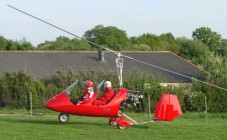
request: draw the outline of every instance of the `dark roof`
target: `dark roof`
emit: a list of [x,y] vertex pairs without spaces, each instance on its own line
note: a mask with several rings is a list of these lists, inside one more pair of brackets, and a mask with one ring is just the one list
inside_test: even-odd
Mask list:
[[[52,74],[58,70],[67,71],[72,70],[76,71],[83,67],[95,68],[99,68],[107,71],[116,71],[115,56],[111,53],[105,52],[105,62],[100,62],[98,58],[98,52],[59,51],[0,51],[0,77],[6,72],[10,72],[25,71],[30,75],[38,78]],[[148,63],[154,65],[188,76],[197,78],[201,77],[201,73],[200,69],[193,64],[183,59],[176,55],[171,52],[121,52],[123,54]],[[157,78],[161,80],[167,82],[190,82],[190,79],[168,72],[149,66],[124,58],[123,74],[132,73],[136,70],[140,70],[152,74]]]

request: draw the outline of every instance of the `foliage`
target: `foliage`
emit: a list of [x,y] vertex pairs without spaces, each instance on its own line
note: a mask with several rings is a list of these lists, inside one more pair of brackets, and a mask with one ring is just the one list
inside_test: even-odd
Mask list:
[[178,55],[186,59],[199,66],[203,71],[206,78],[207,79],[217,79],[221,78],[225,75],[227,74],[226,71],[227,71],[226,58],[220,55],[216,55],[215,53],[210,51],[207,46],[207,45],[198,40],[191,40],[183,38],[178,38],[177,41],[180,47],[179,53]]
[[131,48],[130,49],[130,50],[135,51],[151,51],[151,49],[149,45],[143,44],[138,44],[140,45],[136,44],[133,44]]
[[[116,74],[107,74],[100,70],[87,70],[81,69],[81,71],[75,72],[70,71],[66,72],[59,71],[55,74],[49,77],[47,77],[41,80],[35,80],[25,74],[21,72],[17,73],[6,73],[0,80],[0,107],[17,108],[24,108],[29,109],[30,101],[30,93],[32,93],[33,99],[33,108],[43,108],[43,104],[50,98],[62,91],[71,84],[77,80],[80,81],[71,94],[71,98],[75,98],[83,93],[84,86],[81,82],[88,79],[92,79],[97,86],[101,81],[106,79],[112,81],[113,87],[117,86]],[[140,70],[133,75],[124,75],[124,87],[129,90],[138,91],[144,96],[145,109],[147,112],[148,106],[148,97],[150,97],[151,103],[151,111],[154,112],[155,107],[155,103],[159,101],[162,93],[168,93],[177,95],[183,111],[186,112],[201,112],[205,111],[205,105],[204,100],[205,96],[207,97],[208,111],[211,112],[227,112],[227,94],[217,89],[214,89],[208,86],[204,85],[195,82],[192,87],[182,87],[170,89],[165,88],[159,85],[159,83],[154,79],[152,75],[145,75]]]
[[87,42],[83,40],[79,40],[75,38],[71,39],[67,38],[69,37],[60,36],[58,37],[57,37],[55,41],[45,41],[45,42],[40,44],[37,46],[37,50],[41,50],[56,51],[78,51],[93,50],[93,48],[91,48],[91,47]]
[[219,49],[220,51],[221,43],[221,35],[216,32],[212,31],[209,27],[202,27],[198,28],[194,31],[193,31],[192,35],[193,39],[197,40],[197,39],[202,41],[204,44],[208,45],[209,49],[212,51],[214,51],[220,54]]
[[191,62],[198,65],[202,65],[202,64],[206,63],[207,59],[210,57],[211,53],[206,45],[202,43],[203,42],[196,40],[198,41],[193,41],[188,39],[182,38],[178,38],[177,41],[178,45],[181,46],[179,50],[179,55],[184,58],[188,60],[189,60],[193,61]]
[[172,51],[176,53],[177,53],[179,49],[179,45],[176,44],[176,41],[174,36],[170,33],[162,34],[159,36],[153,34],[147,33],[148,34],[143,34],[137,37],[131,37],[130,39],[132,46],[133,47],[128,49],[131,50],[148,51]]
[[221,46],[219,50],[218,50],[221,55],[223,56],[227,56],[227,39],[222,39],[221,44]]
[[159,48],[155,50],[164,51],[171,51],[176,53],[177,54],[178,54],[180,49],[180,45],[177,44],[177,41],[174,36],[170,33],[165,33],[167,34],[162,34],[158,37],[160,38]]
[[[125,32],[125,31],[118,29],[117,27],[111,26],[104,27],[103,25],[97,25],[92,29],[85,32],[84,37],[85,38],[90,41],[95,43],[99,45],[106,46],[114,50],[124,50],[125,46],[126,48],[129,42],[128,38]],[[96,47],[95,45],[94,47]]]
[[158,36],[157,36],[153,34],[147,33],[148,34],[144,34],[138,37],[132,37],[131,40],[132,44],[145,44],[149,46],[150,46],[151,50],[155,50],[155,47],[156,49],[159,43],[159,39]]
[[31,50],[35,50],[35,49],[29,41],[27,41],[24,37],[22,40],[18,41],[14,41],[5,39],[3,36],[0,36],[0,50],[5,50],[9,51],[14,50],[24,51]]
[[32,93],[33,99],[32,103],[33,101],[34,108],[40,108],[43,104],[42,95],[45,93],[46,89],[43,84],[38,81],[33,80],[33,79],[22,72],[17,72],[19,73],[6,73],[0,80],[0,103],[1,107],[18,108],[24,108],[29,109],[30,107],[30,93]]
[[6,47],[8,43],[8,40],[6,39],[2,36],[0,36],[0,50],[6,50]]
[[48,77],[42,79],[42,81],[46,87],[51,87],[49,88],[48,89],[48,93],[49,93],[45,100],[47,100],[52,97],[56,94],[62,91],[77,80],[79,80],[79,82],[72,92],[71,97],[74,98],[81,95],[83,91],[84,87],[85,86],[81,83],[84,81],[90,79],[93,81],[96,86],[103,80],[107,80],[107,77],[110,77],[102,71],[98,69],[90,69],[80,68],[82,69],[76,72],[70,71],[66,72],[62,71],[56,71],[56,73]]

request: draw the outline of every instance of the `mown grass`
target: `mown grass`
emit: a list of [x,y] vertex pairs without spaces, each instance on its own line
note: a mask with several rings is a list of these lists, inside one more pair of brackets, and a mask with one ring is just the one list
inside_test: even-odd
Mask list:
[[[115,126],[108,126],[108,118],[75,116],[71,116],[69,124],[60,124],[57,119],[57,114],[55,113],[44,112],[44,115],[34,115],[31,117],[28,112],[21,111],[20,115],[19,113],[15,114],[5,115],[0,114],[0,139],[14,140],[14,139],[18,140],[29,139],[38,140],[45,139],[49,140],[68,139],[66,140],[74,139],[93,140],[98,139],[111,140],[144,139],[142,140],[151,139],[155,140],[158,139],[169,139],[180,140],[184,139],[188,140],[195,139],[205,139],[209,140],[218,139],[223,139],[223,140],[227,138],[227,114],[208,114],[208,119],[204,114],[198,113],[192,113],[184,114],[173,121],[165,122],[167,121],[159,121],[152,123],[144,125],[138,126],[132,126],[125,130],[120,130]],[[149,115],[145,113],[126,113],[131,117],[139,122],[149,119]],[[0,113],[6,113],[6,111],[1,111],[0,109]]]

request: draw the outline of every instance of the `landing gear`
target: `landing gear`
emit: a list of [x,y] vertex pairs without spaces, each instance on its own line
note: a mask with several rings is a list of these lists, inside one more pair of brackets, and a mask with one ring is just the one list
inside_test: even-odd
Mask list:
[[125,130],[123,129],[127,129],[127,126],[122,126],[119,124],[117,124],[118,129]]
[[118,125],[117,126],[117,128],[122,130],[127,128],[129,126],[133,124],[129,121],[125,119],[121,116],[119,116],[116,118],[113,117],[109,118],[109,125],[114,126]]
[[109,125],[112,126],[116,126],[117,125],[117,121],[116,118],[111,118],[113,117],[109,118]]
[[119,121],[117,123],[117,128],[123,130],[123,129],[127,129],[129,126],[133,125],[133,123],[123,118],[124,117],[119,117]]
[[65,113],[60,113],[58,117],[59,122],[63,123],[67,123],[69,120],[69,115]]

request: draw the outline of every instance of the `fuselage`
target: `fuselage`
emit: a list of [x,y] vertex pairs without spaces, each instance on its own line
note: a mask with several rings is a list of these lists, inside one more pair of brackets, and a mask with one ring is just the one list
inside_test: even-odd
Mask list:
[[121,88],[114,96],[112,100],[107,104],[103,106],[98,106],[92,105],[92,103],[96,98],[98,95],[98,93],[95,93],[91,101],[90,102],[78,105],[73,104],[70,100],[69,95],[64,92],[60,93],[45,103],[44,107],[51,110],[63,113],[70,114],[86,116],[103,117],[117,117],[118,115],[119,110],[121,102],[125,100],[126,100],[127,89]]

